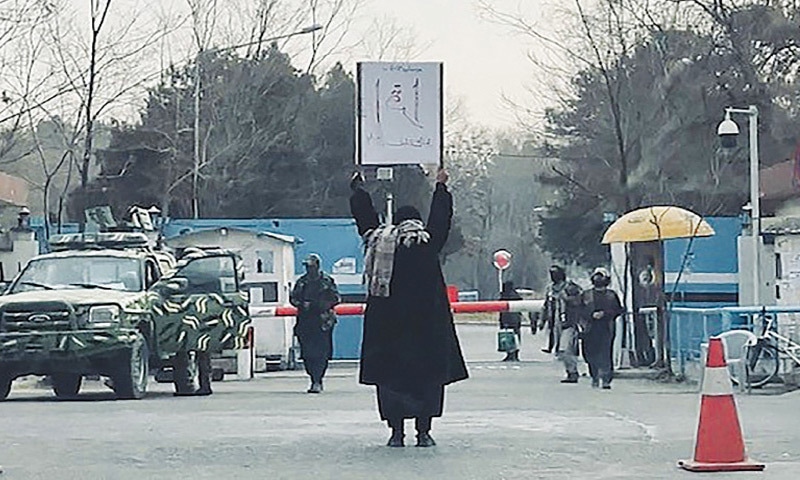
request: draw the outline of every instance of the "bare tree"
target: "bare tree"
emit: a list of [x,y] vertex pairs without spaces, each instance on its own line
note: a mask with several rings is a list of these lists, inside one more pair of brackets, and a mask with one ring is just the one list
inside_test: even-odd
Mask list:
[[201,119],[201,98],[203,73],[202,66],[204,55],[212,40],[216,23],[217,9],[217,0],[187,0],[191,10],[193,35],[197,54],[195,61],[194,86],[194,159],[192,175],[192,210],[193,218],[199,218],[199,187],[201,166],[204,162],[205,150],[201,146],[202,142]]
[[[117,0],[90,0],[88,19],[84,20],[80,12],[61,11],[50,21],[48,34],[49,54],[47,60],[59,67],[51,75],[62,82],[73,95],[62,101],[58,107],[48,109],[52,114],[67,118],[74,117],[79,121],[72,126],[73,132],[64,132],[67,145],[76,138],[81,138],[82,149],[74,164],[79,176],[80,188],[85,191],[91,181],[99,121],[117,109],[124,111],[128,101],[159,76],[158,65],[148,61],[163,36],[172,30],[164,26],[166,19],[145,18],[142,14],[149,6],[139,4],[129,9]],[[66,162],[68,170],[72,168],[72,160]],[[84,222],[82,213],[79,218],[82,227]],[[81,115],[72,115],[76,111],[80,111]]]
[[309,0],[309,14],[313,25],[321,25],[321,30],[312,33],[311,50],[306,69],[306,73],[314,73],[332,57],[336,55],[353,49],[359,43],[355,41],[349,41],[348,36],[357,11],[364,5],[364,0]]
[[37,69],[39,56],[42,50],[41,27],[55,11],[51,3],[33,0],[0,0],[0,68],[4,74],[0,78],[0,163],[5,164],[14,162],[19,159],[19,151],[9,158],[9,154],[15,149],[18,129],[24,124],[24,113],[30,109],[31,99],[43,89],[46,81]]
[[373,19],[363,36],[358,49],[367,59],[378,61],[411,61],[423,53],[430,47],[432,42],[419,42],[419,34],[413,27],[401,25],[395,17],[387,16]]

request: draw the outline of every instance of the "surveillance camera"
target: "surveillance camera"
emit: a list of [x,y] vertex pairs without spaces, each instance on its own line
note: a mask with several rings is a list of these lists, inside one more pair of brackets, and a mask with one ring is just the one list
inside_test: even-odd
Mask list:
[[726,114],[726,118],[719,124],[717,133],[720,138],[721,142],[723,148],[732,148],[736,147],[737,141],[737,137],[740,133],[738,125],[730,118],[729,114]]

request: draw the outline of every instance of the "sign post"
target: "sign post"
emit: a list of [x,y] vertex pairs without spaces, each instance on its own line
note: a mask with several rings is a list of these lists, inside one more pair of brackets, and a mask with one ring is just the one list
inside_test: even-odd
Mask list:
[[503,272],[508,269],[511,265],[511,260],[512,256],[510,252],[501,249],[497,251],[493,254],[493,264],[498,271],[499,291],[502,291],[503,285]]

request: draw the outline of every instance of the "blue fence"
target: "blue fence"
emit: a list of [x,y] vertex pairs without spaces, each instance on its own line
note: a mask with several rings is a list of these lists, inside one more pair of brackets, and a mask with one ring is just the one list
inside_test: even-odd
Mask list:
[[760,307],[752,306],[750,307],[692,308],[676,307],[669,308],[670,324],[671,357],[678,362],[681,373],[685,373],[686,362],[695,361],[701,361],[701,345],[708,342],[709,338],[734,329],[746,329],[752,331],[758,323],[755,319],[761,314],[800,313],[800,306],[768,306]]

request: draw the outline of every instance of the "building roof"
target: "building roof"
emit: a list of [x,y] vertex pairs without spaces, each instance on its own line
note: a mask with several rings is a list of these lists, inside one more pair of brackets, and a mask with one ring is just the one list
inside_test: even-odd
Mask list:
[[779,235],[790,234],[796,234],[800,233],[800,217],[789,217],[781,216],[779,217],[768,217],[762,218],[762,232],[769,234]]
[[23,206],[27,205],[29,189],[25,180],[2,172],[0,172],[0,204],[16,206]]
[[233,231],[251,234],[257,236],[261,236],[277,240],[285,243],[294,244],[302,243],[302,239],[293,236],[267,231],[257,231],[253,229],[245,228],[241,228],[237,226],[220,226],[216,227],[205,227],[193,228],[187,232],[185,229],[170,235],[165,233],[165,237],[169,240],[187,236],[196,235],[211,232],[220,232],[223,230]]
[[795,160],[788,160],[760,170],[760,186],[761,198],[765,200],[782,200],[800,196],[800,187],[796,186],[794,176]]

